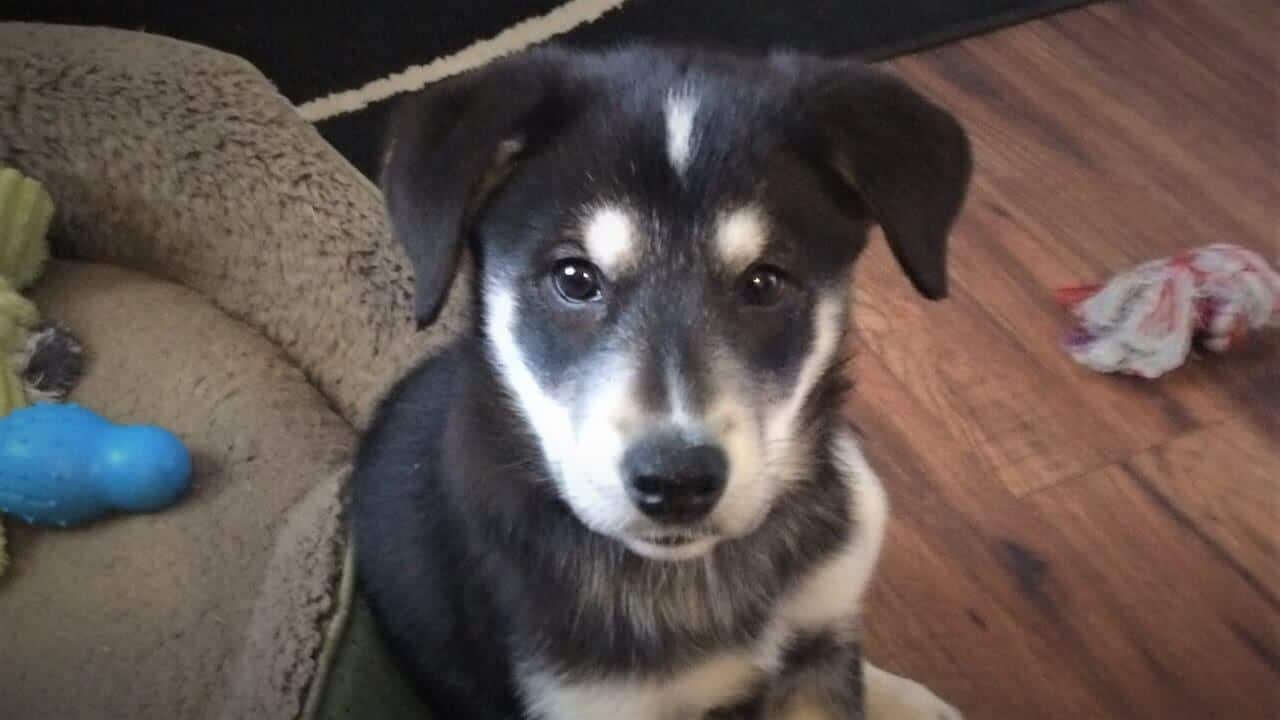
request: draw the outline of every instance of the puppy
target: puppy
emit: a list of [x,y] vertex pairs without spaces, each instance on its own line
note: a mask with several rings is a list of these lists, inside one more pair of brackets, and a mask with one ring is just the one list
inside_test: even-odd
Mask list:
[[853,264],[877,223],[913,286],[930,299],[944,297],[946,236],[963,200],[970,171],[969,142],[953,118],[896,80],[857,64],[784,53],[758,57],[633,47],[594,55],[547,47],[439,83],[405,101],[393,118],[383,182],[393,228],[414,266],[417,320],[430,324],[442,308],[465,250],[475,261],[474,328],[405,377],[388,395],[359,450],[352,511],[362,587],[391,646],[438,718],[555,720],[846,719],[949,719],[960,715],[922,686],[864,664],[858,646],[859,603],[875,564],[886,522],[885,494],[841,414],[842,360]]

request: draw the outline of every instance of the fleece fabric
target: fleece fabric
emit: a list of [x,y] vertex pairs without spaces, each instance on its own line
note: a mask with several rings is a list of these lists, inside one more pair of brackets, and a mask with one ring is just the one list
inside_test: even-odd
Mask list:
[[325,643],[343,615],[346,541],[342,526],[342,493],[356,436],[391,381],[469,322],[461,299],[469,283],[463,277],[441,322],[425,333],[412,326],[409,268],[401,250],[391,242],[380,196],[252,66],[236,57],[162,37],[116,30],[0,22],[0,160],[43,182],[57,205],[51,236],[58,257],[32,295],[45,317],[63,323],[84,342],[89,367],[71,399],[117,422],[159,424],[177,433],[194,452],[195,491],[179,505],[159,514],[114,517],[71,531],[39,530],[9,521],[11,568],[0,580],[0,716],[17,720],[32,718],[292,718],[312,708],[333,651]]

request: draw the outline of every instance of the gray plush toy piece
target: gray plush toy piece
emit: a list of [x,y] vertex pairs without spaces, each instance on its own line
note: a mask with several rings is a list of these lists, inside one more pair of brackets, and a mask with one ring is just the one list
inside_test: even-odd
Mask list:
[[43,322],[33,328],[19,354],[16,369],[22,377],[28,398],[32,401],[63,401],[79,380],[83,372],[84,361],[82,344],[66,329],[51,322]]

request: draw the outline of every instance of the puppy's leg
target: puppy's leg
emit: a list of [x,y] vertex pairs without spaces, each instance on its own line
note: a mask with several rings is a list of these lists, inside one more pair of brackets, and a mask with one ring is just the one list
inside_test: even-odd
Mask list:
[[809,698],[797,697],[790,702],[780,717],[784,720],[838,720],[836,716],[830,711]]
[[762,717],[771,720],[861,720],[865,717],[859,712],[863,704],[862,689],[859,670],[863,665],[859,643],[836,633],[815,634],[792,644],[789,649],[788,662],[770,690],[771,699]]
[[841,691],[832,683],[807,683],[791,692],[780,710],[768,716],[786,720],[847,720],[858,717],[868,720],[963,720],[962,714],[919,683],[884,671],[868,662],[863,662],[862,715],[858,715],[859,696],[856,687],[845,685],[848,691]]
[[865,661],[863,667],[864,695],[864,711],[866,720],[962,720],[962,714],[942,700],[926,687],[912,680],[889,673]]

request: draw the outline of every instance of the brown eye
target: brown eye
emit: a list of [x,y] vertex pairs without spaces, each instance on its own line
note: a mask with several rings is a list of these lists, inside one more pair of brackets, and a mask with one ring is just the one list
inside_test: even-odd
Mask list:
[[597,301],[602,297],[599,272],[592,263],[579,259],[569,259],[558,262],[552,270],[552,280],[557,291],[567,302],[582,303]]
[[781,271],[770,266],[759,266],[749,269],[741,280],[740,293],[744,303],[754,306],[769,306],[777,304],[784,296],[787,288],[785,279]]

